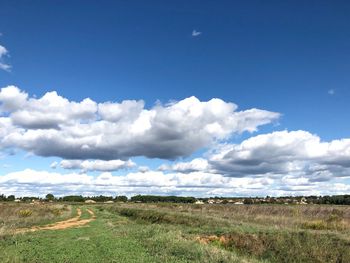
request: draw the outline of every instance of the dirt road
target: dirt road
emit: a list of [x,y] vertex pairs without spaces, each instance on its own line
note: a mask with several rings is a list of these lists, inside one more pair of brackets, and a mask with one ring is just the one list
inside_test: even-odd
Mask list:
[[87,224],[96,219],[94,212],[92,210],[88,209],[87,210],[91,217],[87,219],[81,219],[82,212],[80,208],[77,208],[77,216],[64,221],[57,222],[52,224],[41,226],[36,226],[29,228],[18,229],[16,232],[17,233],[33,232],[41,230],[58,230],[70,228],[83,226]]

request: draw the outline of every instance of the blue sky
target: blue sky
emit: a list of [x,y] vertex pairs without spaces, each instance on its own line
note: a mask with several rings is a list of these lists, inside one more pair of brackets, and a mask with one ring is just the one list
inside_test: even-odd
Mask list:
[[[131,160],[136,164],[131,168],[108,171],[110,176],[132,176],[142,166],[148,166],[150,171],[142,173],[145,178],[153,177],[147,173],[160,173],[159,166],[163,164],[169,165],[201,158],[210,162],[210,169],[192,169],[186,172],[172,169],[162,172],[161,176],[180,176],[197,178],[192,173],[204,173],[208,178],[223,177],[216,180],[266,180],[255,194],[283,194],[281,185],[286,186],[291,175],[295,180],[313,182],[310,173],[296,174],[266,167],[256,174],[246,173],[232,176],[232,170],[237,170],[237,149],[232,149],[231,156],[236,156],[229,165],[219,165],[211,152],[221,144],[238,145],[249,138],[281,131],[306,131],[329,145],[330,150],[321,157],[298,152],[303,158],[295,158],[294,163],[307,159],[307,164],[303,163],[303,171],[316,164],[330,175],[309,189],[324,194],[329,186],[337,193],[334,184],[340,184],[348,192],[348,142],[344,141],[337,153],[341,158],[331,167],[324,167],[334,160],[334,141],[349,138],[350,86],[349,62],[350,58],[350,4],[346,1],[216,1],[101,1],[2,1],[0,11],[0,44],[8,53],[0,55],[0,63],[11,66],[10,70],[0,70],[0,89],[13,85],[30,98],[40,98],[52,90],[67,100],[79,102],[88,97],[96,103],[114,102],[119,103],[125,100],[144,100],[144,110],[150,110],[160,101],[166,110],[168,101],[179,102],[194,95],[200,102],[210,101],[213,97],[238,105],[238,112],[255,108],[280,114],[278,118],[269,116],[268,121],[263,124],[257,120],[255,133],[243,128],[242,132],[238,132],[231,127],[225,137],[218,140],[217,135],[187,152],[164,158],[157,147],[152,154],[136,150],[126,155],[118,153],[114,159]],[[102,172],[73,169],[64,169],[60,162],[71,157],[54,153],[44,154],[38,150],[13,141],[1,146],[0,173],[3,177],[29,169],[31,178],[52,177],[66,174],[70,178],[77,174],[98,178]],[[154,193],[165,193],[207,195],[215,193],[209,191],[199,192],[189,187],[188,192],[180,192],[183,181],[171,181],[163,192],[163,186],[154,186]],[[144,189],[120,189],[116,186],[110,189],[100,188],[99,192],[143,193]],[[19,105],[16,110],[2,109],[2,116],[9,117],[16,128],[31,130],[12,120],[10,115],[21,109]],[[30,186],[18,183],[12,188],[20,194],[32,192]],[[100,155],[79,156],[78,152],[73,159],[93,161],[102,159]],[[218,186],[216,194],[249,195],[249,192],[224,191]],[[252,159],[265,163],[276,163],[275,159],[262,161],[251,152]],[[79,190],[72,188],[65,190],[50,189],[58,194]],[[10,126],[3,126],[3,137],[10,136]],[[280,136],[305,138],[305,134],[288,134]],[[148,147],[153,149],[153,143],[161,141],[161,136],[153,142],[147,142]],[[215,188],[215,180],[211,178],[208,188]],[[52,162],[58,162],[56,169],[49,168]],[[28,105],[27,114],[35,114]],[[147,144],[140,141],[136,148]],[[247,171],[253,169],[247,161]],[[233,188],[240,183],[231,181]],[[189,139],[183,130],[178,132]],[[287,166],[286,160],[278,165]],[[168,121],[163,120],[160,125],[166,125]],[[301,193],[294,189],[290,194]],[[295,157],[296,153],[291,150],[290,155]],[[50,190],[41,186],[42,192]],[[104,131],[100,129],[100,135],[105,136]],[[49,174],[37,175],[44,171]]]

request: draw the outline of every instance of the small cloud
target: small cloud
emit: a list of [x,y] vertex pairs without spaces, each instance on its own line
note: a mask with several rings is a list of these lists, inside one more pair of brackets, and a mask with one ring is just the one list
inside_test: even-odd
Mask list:
[[203,33],[196,30],[193,30],[192,33],[192,37],[197,37]]
[[328,94],[330,95],[334,95],[335,94],[335,90],[334,89],[330,89],[329,91],[328,89]]
[[50,166],[50,168],[55,169],[56,169],[59,163],[56,161],[54,161]]
[[139,172],[144,173],[151,171],[149,170],[151,169],[147,166],[139,166],[138,169]]
[[7,71],[10,71],[11,67],[11,66],[3,62],[3,58],[6,56],[8,56],[8,51],[4,46],[0,45],[0,69]]
[[136,166],[136,164],[130,160],[125,161],[121,160],[111,160],[107,161],[101,160],[63,160],[58,164],[58,163],[54,162],[51,166],[57,167],[59,166],[64,169],[80,169],[84,172],[83,173],[91,171],[116,171],[122,169],[127,169]]

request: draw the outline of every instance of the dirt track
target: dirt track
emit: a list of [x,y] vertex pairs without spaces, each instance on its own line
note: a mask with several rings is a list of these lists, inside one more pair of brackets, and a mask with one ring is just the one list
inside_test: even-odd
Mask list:
[[88,219],[80,219],[81,215],[82,214],[81,209],[77,208],[77,216],[64,221],[62,221],[55,223],[47,225],[41,226],[36,226],[29,228],[19,229],[15,232],[18,233],[33,232],[41,230],[60,230],[70,228],[83,226],[96,219],[94,212],[92,210],[88,209],[87,210],[91,217]]

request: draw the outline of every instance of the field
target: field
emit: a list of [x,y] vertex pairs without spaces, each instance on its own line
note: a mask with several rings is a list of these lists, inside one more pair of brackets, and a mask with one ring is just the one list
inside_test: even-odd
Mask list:
[[304,205],[209,205],[157,203],[153,204],[129,203],[101,204],[90,205],[57,203],[35,204],[11,203],[0,203],[0,262],[338,262],[350,262],[350,206]]

